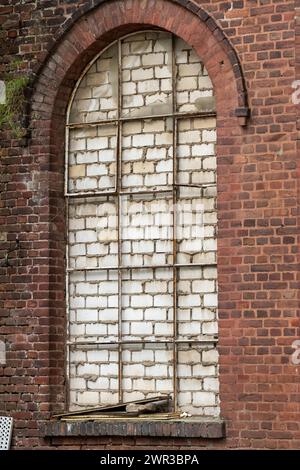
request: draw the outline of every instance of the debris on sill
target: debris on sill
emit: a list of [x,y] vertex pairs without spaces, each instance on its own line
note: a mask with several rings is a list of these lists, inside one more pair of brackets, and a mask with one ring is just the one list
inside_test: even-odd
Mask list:
[[184,412],[180,414],[180,418],[188,418],[193,416],[190,414],[190,413]]
[[158,396],[147,399],[120,403],[113,405],[109,405],[58,414],[52,416],[53,420],[67,421],[71,422],[82,421],[93,421],[113,419],[123,419],[127,420],[131,418],[142,420],[163,420],[183,418],[190,416],[186,413],[176,412],[171,412],[173,403],[169,394],[164,396]]

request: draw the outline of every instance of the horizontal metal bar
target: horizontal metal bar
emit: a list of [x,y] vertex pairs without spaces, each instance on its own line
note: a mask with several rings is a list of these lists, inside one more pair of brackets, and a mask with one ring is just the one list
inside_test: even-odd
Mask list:
[[94,198],[101,197],[109,197],[113,196],[113,197],[118,195],[118,192],[116,191],[106,191],[100,192],[97,191],[93,192],[87,192],[69,193],[65,193],[65,197],[70,198],[89,198],[96,197]]
[[183,184],[177,183],[176,182],[175,187],[180,188],[180,187],[187,188],[191,188],[204,189],[212,187],[216,187],[217,185],[216,183],[206,184]]
[[109,341],[93,341],[72,342],[70,341],[66,343],[70,346],[81,346],[102,345],[115,346],[124,344],[128,344],[132,345],[137,344],[174,344],[172,343],[181,344],[209,344],[218,342],[218,338],[211,338],[207,339],[191,340],[187,339],[181,340],[176,339],[155,341],[157,340],[126,340],[107,342]]
[[114,119],[110,119],[98,121],[91,121],[87,123],[74,123],[66,124],[66,127],[70,129],[76,129],[93,127],[104,126],[112,124],[115,124],[117,129],[118,118],[112,118]]
[[186,113],[168,113],[152,115],[140,116],[131,116],[133,117],[128,116],[120,117],[119,119],[115,118],[111,119],[97,121],[93,121],[86,123],[72,123],[66,124],[66,128],[81,128],[88,127],[103,126],[108,125],[114,123],[118,123],[118,121],[125,122],[129,122],[139,120],[150,120],[164,118],[169,118],[174,117],[178,119],[201,118],[212,117],[216,117],[216,111],[202,111],[204,112]]
[[122,191],[116,192],[118,191],[110,192],[91,192],[83,193],[85,192],[77,193],[68,193],[67,192],[66,197],[74,197],[72,198],[80,197],[84,198],[85,197],[105,197],[121,195],[120,196],[138,195],[142,195],[147,194],[152,195],[164,193],[171,193],[173,189],[171,188],[169,189],[154,190],[148,189],[137,191]]
[[216,187],[216,183],[206,184],[208,183],[200,184],[183,184],[177,183],[169,187],[171,188],[162,189],[158,189],[154,190],[148,189],[136,191],[115,191],[97,192],[99,191],[91,192],[65,193],[65,196],[71,198],[106,197],[114,196],[113,197],[118,195],[122,196],[135,195],[154,194],[152,195],[163,193],[170,193],[173,191],[174,187],[178,188],[182,187],[183,188],[192,188],[205,189],[211,187]]
[[115,266],[103,267],[105,266],[98,267],[76,268],[68,268],[67,271],[70,272],[84,272],[97,271],[116,270],[120,269],[123,270],[146,269],[160,269],[179,268],[208,267],[212,267],[217,266],[217,263],[205,263],[185,264],[181,264],[175,263],[177,264],[154,265],[150,265],[148,266],[144,265],[138,266],[139,265],[129,266]]

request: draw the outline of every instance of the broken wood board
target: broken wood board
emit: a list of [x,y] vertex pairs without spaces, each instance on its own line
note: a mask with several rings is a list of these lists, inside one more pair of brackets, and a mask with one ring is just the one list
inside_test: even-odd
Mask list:
[[158,413],[156,414],[152,414],[140,415],[137,417],[124,415],[120,416],[110,415],[106,414],[106,415],[100,414],[102,415],[85,415],[73,417],[67,417],[61,418],[61,422],[66,422],[73,423],[85,421],[108,421],[106,420],[113,421],[126,421],[147,420],[145,421],[152,420],[163,420],[180,419],[180,413]]
[[59,419],[70,416],[91,415],[96,413],[109,412],[126,412],[126,406],[133,403],[136,404],[146,404],[152,402],[163,400],[170,400],[171,402],[171,397],[168,395],[161,395],[163,396],[158,396],[146,399],[120,403],[113,405],[105,405],[97,407],[89,408],[81,410],[77,410],[72,412],[66,412],[52,415],[51,419]]
[[169,399],[162,399],[164,400],[159,400],[152,402],[144,404],[138,403],[131,403],[127,405],[126,406],[126,412],[129,413],[136,413],[137,415],[156,412],[157,413],[167,411],[169,410],[169,403],[170,403]]

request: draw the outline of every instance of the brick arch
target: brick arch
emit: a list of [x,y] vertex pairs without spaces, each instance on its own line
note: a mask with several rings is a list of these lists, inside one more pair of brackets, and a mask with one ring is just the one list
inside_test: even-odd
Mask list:
[[44,79],[57,82],[53,87],[53,92],[58,92],[59,87],[69,78],[74,78],[81,68],[97,53],[110,42],[126,33],[148,26],[164,29],[180,37],[195,48],[204,63],[215,86],[218,103],[218,113],[230,110],[231,116],[239,118],[240,124],[245,125],[249,113],[247,91],[242,68],[237,53],[224,33],[213,18],[201,7],[193,1],[181,0],[96,0],[92,2],[87,2],[76,11],[59,29],[53,38],[49,49],[45,57],[41,57],[36,71],[35,80],[33,84],[34,92],[32,98],[33,103],[31,109],[34,109],[35,96],[39,93]]
[[[71,94],[80,75],[88,63],[111,42],[128,33],[143,29],[156,28],[168,31],[182,38],[195,49],[207,69],[214,86],[217,105],[218,140],[217,145],[219,193],[218,197],[219,209],[219,217],[222,223],[222,204],[224,200],[222,189],[229,179],[233,181],[238,170],[232,159],[232,151],[240,155],[243,130],[240,124],[244,125],[248,113],[246,89],[240,65],[236,53],[215,22],[199,7],[192,2],[180,0],[98,0],[97,7],[79,18],[75,23],[66,24],[61,39],[52,50],[46,62],[40,70],[35,83],[31,103],[31,121],[32,137],[29,150],[34,159],[32,175],[37,200],[44,206],[45,212],[41,214],[43,237],[48,245],[48,254],[40,262],[40,273],[49,272],[49,290],[43,300],[48,311],[49,342],[47,351],[49,364],[49,409],[64,408],[66,398],[64,358],[65,339],[65,267],[64,263],[65,249],[65,222],[63,185],[64,171],[64,150],[66,110]],[[222,274],[222,260],[219,264],[219,270]],[[222,338],[222,327],[220,323],[220,335]],[[222,308],[222,299],[218,306]]]

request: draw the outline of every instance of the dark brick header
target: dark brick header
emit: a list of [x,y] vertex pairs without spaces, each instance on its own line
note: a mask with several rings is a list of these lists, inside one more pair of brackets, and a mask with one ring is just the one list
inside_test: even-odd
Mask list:
[[108,436],[121,436],[164,437],[193,438],[216,439],[220,439],[225,437],[225,421],[218,419],[201,419],[179,420],[144,421],[133,420],[123,421],[125,420],[107,420],[103,422],[92,421],[71,423],[67,422],[49,421],[44,427],[43,432],[46,437],[65,437]]

